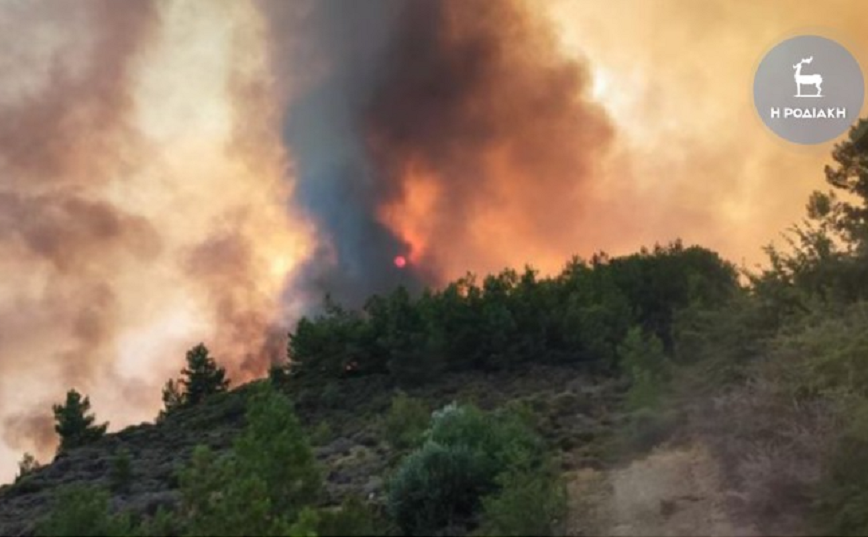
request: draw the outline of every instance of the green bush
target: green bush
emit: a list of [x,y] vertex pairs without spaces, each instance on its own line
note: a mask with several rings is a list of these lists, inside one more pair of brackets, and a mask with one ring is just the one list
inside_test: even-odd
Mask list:
[[507,471],[536,471],[544,462],[543,444],[519,415],[509,412],[485,413],[473,406],[459,406],[453,403],[433,413],[424,445],[406,457],[392,480],[387,501],[388,512],[403,531],[410,534],[428,534],[447,528],[473,525],[479,510],[481,498],[498,490],[498,476]]
[[392,400],[390,409],[384,420],[385,438],[395,448],[399,450],[415,447],[421,442],[430,419],[430,412],[424,403],[420,400],[411,398],[402,392],[395,396]]
[[666,391],[670,376],[670,364],[660,339],[653,334],[645,334],[641,328],[635,327],[629,331],[617,350],[621,367],[630,380],[630,385],[625,402],[628,409],[653,408],[657,407]]
[[25,453],[21,461],[18,463],[19,471],[15,479],[15,484],[33,473],[41,467],[41,465],[31,453]]
[[862,402],[850,415],[850,424],[840,438],[837,446],[830,458],[825,478],[819,488],[817,507],[823,530],[836,535],[868,535],[868,402]]
[[340,408],[343,402],[343,395],[337,382],[332,381],[325,385],[320,394],[320,402],[323,407],[333,409]]
[[421,448],[407,457],[399,469],[391,484],[387,504],[388,512],[403,531],[411,535],[429,535],[444,527],[468,521],[477,510],[481,496],[491,491],[493,480],[489,463],[467,446],[447,446],[429,441]]
[[300,522],[300,517],[305,508],[317,501],[321,485],[320,473],[311,448],[295,415],[290,402],[266,383],[250,398],[247,416],[247,426],[230,454],[219,458],[207,448],[200,446],[195,450],[191,464],[181,475],[182,501],[181,517],[189,533],[200,535],[234,534],[283,535]]
[[42,521],[37,525],[36,534],[43,536],[124,536],[132,534],[132,529],[128,515],[111,515],[109,508],[109,495],[104,491],[81,485],[73,485],[60,490],[56,498],[52,512]]
[[122,448],[114,455],[111,462],[110,478],[110,487],[113,492],[127,492],[132,482],[133,477],[130,453],[127,449]]
[[336,435],[328,421],[321,421],[316,426],[311,433],[310,439],[312,444],[316,446],[322,446],[327,444]]
[[562,524],[566,515],[567,503],[566,491],[564,485],[553,472],[542,469],[532,472],[524,471],[504,473],[498,480],[500,490],[495,494],[482,499],[483,510],[478,535],[533,536],[548,536],[562,533]]
[[383,535],[387,534],[385,522],[379,518],[373,509],[357,496],[350,496],[337,510],[320,510],[317,516],[316,533],[319,537],[336,536],[352,536]]
[[486,413],[471,405],[459,405],[452,403],[432,414],[431,425],[426,437],[430,441],[449,446],[465,446],[482,455],[487,464],[491,465],[495,474],[505,468],[534,467],[543,462],[544,446],[540,438],[528,425],[526,415],[507,410]]
[[183,535],[181,524],[174,513],[160,506],[154,515],[143,520],[140,525],[136,528],[135,534],[148,537],[177,537]]

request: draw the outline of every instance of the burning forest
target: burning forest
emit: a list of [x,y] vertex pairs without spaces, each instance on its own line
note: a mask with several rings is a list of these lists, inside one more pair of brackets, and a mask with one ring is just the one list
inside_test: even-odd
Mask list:
[[[72,390],[90,397],[74,403],[107,421],[110,434],[192,405],[189,376],[167,387],[179,371],[208,370],[223,388],[303,373],[323,391],[348,377],[390,378],[402,387],[469,372],[581,362],[583,374],[609,379],[646,366],[638,356],[657,356],[662,364],[641,378],[697,389],[675,373],[685,352],[739,360],[772,340],[777,354],[807,344],[786,338],[782,323],[815,307],[810,298],[859,300],[860,207],[849,198],[863,195],[859,130],[813,147],[794,147],[774,137],[753,110],[749,87],[762,57],[779,38],[806,26],[827,28],[859,59],[868,46],[858,2],[842,0],[830,9],[807,1],[757,4],[558,0],[540,4],[528,0],[216,1],[85,0],[61,7],[55,0],[7,1],[0,5],[0,403],[0,482],[11,481],[25,452],[47,463],[62,447],[50,409]],[[628,413],[659,399],[638,390],[620,394]],[[462,409],[496,431],[516,424]],[[802,75],[826,91],[835,93],[834,76]],[[389,514],[396,527],[443,530],[442,526],[420,526]],[[781,316],[766,316],[756,297],[766,297]],[[463,528],[495,528],[472,514]],[[723,349],[713,346],[730,337],[751,343]],[[726,309],[730,322],[709,322]],[[849,310],[840,314],[858,325],[858,314]],[[740,380],[770,373],[751,369]],[[829,186],[842,194],[811,192]]]

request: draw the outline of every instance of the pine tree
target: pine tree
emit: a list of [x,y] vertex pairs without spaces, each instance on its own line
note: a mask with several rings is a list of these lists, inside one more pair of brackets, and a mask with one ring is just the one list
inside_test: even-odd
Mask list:
[[41,465],[31,453],[24,453],[22,460],[18,464],[19,472],[14,481],[17,482],[31,474],[40,468],[41,468]]
[[219,456],[203,445],[194,450],[190,466],[180,474],[181,492],[180,519],[191,535],[309,535],[316,520],[310,520],[310,506],[316,504],[321,487],[321,476],[314,454],[289,401],[269,385],[264,385],[250,400],[247,413],[247,427],[228,456]]
[[59,451],[61,452],[93,442],[103,436],[109,423],[94,425],[96,417],[90,411],[91,405],[88,397],[83,397],[74,389],[67,393],[65,404],[52,406],[56,422],[55,429],[61,440]]
[[181,371],[184,377],[179,382],[184,388],[185,405],[196,405],[209,396],[217,393],[226,392],[230,382],[225,378],[226,374],[225,369],[217,365],[214,359],[209,356],[209,352],[206,346],[201,343],[186,353],[187,367]]
[[162,398],[164,405],[164,410],[160,412],[160,419],[164,418],[169,412],[184,405],[185,399],[184,395],[180,389],[178,383],[174,380],[170,379],[166,384],[162,390]]
[[210,356],[207,347],[201,343],[187,352],[186,359],[187,366],[181,371],[183,378],[176,380],[169,380],[163,389],[163,400],[165,408],[160,414],[161,419],[174,409],[196,405],[211,395],[224,392],[228,389],[229,381],[226,377],[226,372],[224,368],[217,365],[216,361]]

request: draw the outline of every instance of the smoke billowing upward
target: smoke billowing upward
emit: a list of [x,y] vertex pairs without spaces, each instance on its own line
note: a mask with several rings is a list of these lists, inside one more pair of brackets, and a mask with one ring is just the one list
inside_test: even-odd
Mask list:
[[589,99],[590,77],[584,64],[562,57],[549,27],[522,2],[451,1],[410,3],[402,16],[387,61],[390,68],[366,113],[366,134],[383,181],[376,212],[395,234],[412,244],[411,258],[443,275],[462,271],[469,260],[495,270],[517,261],[529,263],[546,254],[574,250],[579,247],[573,215],[586,211],[586,196],[599,162],[604,158],[614,131],[603,110]]
[[51,455],[50,407],[72,386],[88,393],[100,418],[118,426],[153,418],[159,406],[160,385],[181,367],[185,350],[203,340],[238,383],[262,373],[270,360],[285,353],[285,334],[299,314],[311,311],[327,292],[350,306],[401,284],[416,288],[462,275],[530,263],[546,272],[557,270],[567,256],[605,249],[616,254],[680,236],[719,250],[730,258],[758,260],[761,246],[801,215],[803,199],[817,184],[829,147],[810,152],[782,146],[762,129],[750,101],[751,76],[758,57],[782,34],[818,24],[851,36],[857,58],[868,49],[861,1],[837,0],[832,8],[807,0],[787,4],[664,0],[647,5],[628,0],[533,2],[529,0],[284,0],[184,2],[83,0],[72,3],[0,1],[0,354],[0,481],[10,478],[22,450]]
[[[488,2],[472,0],[439,2],[311,3],[302,11],[277,2],[266,4],[277,43],[272,52],[291,82],[286,137],[298,164],[298,199],[318,225],[324,247],[308,266],[309,278],[300,285],[322,289],[352,303],[397,283],[438,282],[469,267],[498,268],[518,258],[530,262],[539,253],[569,250],[576,236],[568,217],[583,209],[582,195],[613,133],[602,109],[588,100],[589,76],[582,64],[562,57],[546,24],[519,1]],[[392,265],[395,255],[404,255],[411,261],[405,269]]]
[[[127,262],[145,263],[153,259],[162,246],[159,237],[147,221],[94,194],[128,164],[124,156],[138,143],[130,124],[131,107],[129,64],[152,37],[157,17],[152,4],[139,1],[124,5],[106,1],[78,5],[69,19],[60,16],[51,2],[7,5],[5,23],[16,28],[3,33],[4,77],[9,79],[0,106],[0,260],[0,271],[8,283],[0,291],[0,375],[9,380],[23,369],[46,369],[76,385],[86,384],[100,364],[106,362],[118,321],[118,302],[111,275]],[[46,420],[21,416],[5,417],[3,434],[34,436],[41,452],[52,439],[41,428]],[[1,394],[6,406],[16,383],[4,381]],[[28,67],[33,61],[44,66],[44,73],[35,73]],[[39,41],[38,35],[56,35],[54,42]],[[45,50],[27,46],[35,41],[44,44]],[[62,339],[62,345],[43,344],[55,338]],[[71,34],[89,35],[88,39],[74,39]]]
[[236,383],[263,374],[271,360],[284,354],[284,315],[294,315],[296,305],[280,303],[283,285],[307,250],[307,230],[287,212],[293,173],[278,132],[279,106],[267,73],[263,28],[259,11],[232,1],[204,4],[85,0],[60,9],[56,2],[13,2],[0,5],[0,218],[0,461],[0,482],[9,478],[21,451],[31,451],[44,460],[51,455],[55,442],[50,409],[72,387],[89,394],[99,417],[117,426],[154,418],[163,382],[181,368],[186,348],[205,340]]

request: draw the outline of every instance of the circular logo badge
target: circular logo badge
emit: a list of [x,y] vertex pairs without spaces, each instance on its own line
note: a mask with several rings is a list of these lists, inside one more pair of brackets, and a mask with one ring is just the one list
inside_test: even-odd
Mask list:
[[762,60],[757,70],[754,81],[754,102],[760,117],[769,128],[784,139],[800,144],[819,144],[835,138],[843,133],[859,119],[864,97],[864,78],[858,62],[843,46],[828,38],[810,35],[791,38],[775,46]]

